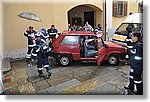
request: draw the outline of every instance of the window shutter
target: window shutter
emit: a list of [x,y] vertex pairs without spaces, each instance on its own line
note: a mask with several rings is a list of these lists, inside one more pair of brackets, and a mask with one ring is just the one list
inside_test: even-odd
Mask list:
[[113,16],[115,16],[116,18],[117,14],[117,1],[113,1]]
[[128,2],[126,1],[124,1],[124,16],[127,16],[127,12]]

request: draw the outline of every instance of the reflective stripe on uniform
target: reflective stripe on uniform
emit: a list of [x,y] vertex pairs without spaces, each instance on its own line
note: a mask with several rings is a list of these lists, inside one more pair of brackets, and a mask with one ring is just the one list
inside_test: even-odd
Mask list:
[[129,78],[133,79],[133,76],[129,76]]
[[138,84],[142,83],[142,81],[134,81],[134,83]]
[[58,33],[48,33],[51,35],[56,35]]
[[28,34],[26,31],[23,33]]
[[127,48],[133,48],[133,46],[127,46]]
[[38,68],[38,70],[42,70],[44,68]]
[[26,56],[31,56],[31,54],[26,54]]
[[44,65],[44,68],[49,67],[49,65]]
[[42,39],[40,40],[44,43],[46,43],[46,41]]
[[35,45],[28,45],[29,47],[33,47]]
[[47,46],[44,46],[43,48],[44,50],[47,49]]
[[36,44],[33,44],[33,46],[36,46]]
[[31,58],[31,56],[26,56],[26,58]]
[[26,58],[31,58],[31,54],[26,54]]
[[142,60],[144,58],[137,56],[135,56],[134,59],[137,60]]
[[134,71],[134,69],[131,68],[130,71],[132,74]]
[[133,50],[135,51],[131,50],[131,53],[134,54],[136,53],[136,49]]
[[37,54],[32,53],[33,56],[37,56]]
[[40,51],[40,48],[39,48],[35,51],[38,52]]

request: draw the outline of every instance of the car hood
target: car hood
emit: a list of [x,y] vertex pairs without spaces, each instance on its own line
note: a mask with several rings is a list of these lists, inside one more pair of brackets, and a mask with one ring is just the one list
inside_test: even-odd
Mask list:
[[107,41],[103,42],[109,46],[107,47],[119,48],[124,48],[124,47],[113,42],[105,42]]

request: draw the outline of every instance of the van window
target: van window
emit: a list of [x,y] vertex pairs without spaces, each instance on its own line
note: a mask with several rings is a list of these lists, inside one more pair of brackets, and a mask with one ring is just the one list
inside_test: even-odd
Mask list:
[[129,23],[131,24],[124,23],[122,24],[121,25],[116,31],[115,34],[126,35],[131,32],[134,31],[141,31],[142,27],[142,25],[140,24],[135,24]]
[[79,44],[79,36],[65,36],[63,40],[62,39],[62,44]]

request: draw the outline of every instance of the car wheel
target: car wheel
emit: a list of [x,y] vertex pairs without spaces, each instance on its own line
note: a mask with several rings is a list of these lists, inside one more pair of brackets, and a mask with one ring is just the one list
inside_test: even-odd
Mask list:
[[119,61],[117,56],[113,55],[111,55],[108,59],[108,63],[111,65],[117,65]]
[[60,57],[59,61],[61,65],[65,66],[69,65],[70,61],[70,60],[67,56],[63,56],[61,57]]

